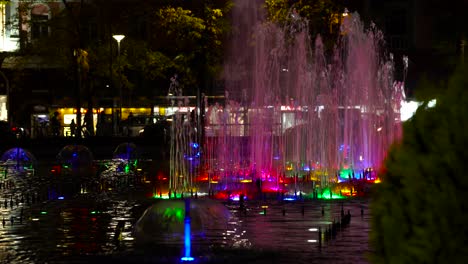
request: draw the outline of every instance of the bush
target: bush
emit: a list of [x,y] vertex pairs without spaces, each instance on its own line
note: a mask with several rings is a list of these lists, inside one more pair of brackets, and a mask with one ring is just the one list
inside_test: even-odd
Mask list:
[[447,91],[437,99],[436,107],[428,108],[426,104],[420,107],[415,116],[404,124],[402,141],[392,147],[385,163],[386,170],[382,177],[382,183],[376,186],[372,203],[371,258],[372,263],[465,263],[468,256],[468,150],[468,75],[466,69],[460,69],[449,82]]

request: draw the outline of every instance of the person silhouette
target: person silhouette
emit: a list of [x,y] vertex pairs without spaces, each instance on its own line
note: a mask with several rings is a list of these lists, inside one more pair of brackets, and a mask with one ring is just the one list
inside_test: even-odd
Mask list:
[[59,136],[60,134],[60,123],[58,118],[59,114],[57,111],[55,111],[51,119],[50,123],[52,131],[52,135],[55,137]]
[[72,118],[70,125],[70,133],[71,137],[74,137],[75,136],[76,128],[75,120],[73,119]]

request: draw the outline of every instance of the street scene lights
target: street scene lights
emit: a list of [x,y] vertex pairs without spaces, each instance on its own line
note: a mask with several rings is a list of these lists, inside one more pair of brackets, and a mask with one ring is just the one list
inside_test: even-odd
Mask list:
[[118,47],[118,54],[120,57],[120,45],[121,39],[122,41],[125,37],[125,35],[113,35],[113,38],[117,41]]
[[[118,51],[118,71],[119,77],[118,75],[119,97],[119,115],[121,115],[117,118],[122,119],[122,99],[123,101],[122,94],[122,90],[121,79],[120,73],[121,75],[120,68],[120,43],[125,37],[125,35],[113,35],[112,37],[117,41]],[[118,130],[118,128],[115,129]],[[113,131],[116,132],[118,131]]]

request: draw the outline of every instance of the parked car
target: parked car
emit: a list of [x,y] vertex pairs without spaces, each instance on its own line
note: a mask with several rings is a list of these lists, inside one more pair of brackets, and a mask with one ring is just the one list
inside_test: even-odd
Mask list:
[[141,115],[137,115],[135,116],[130,117],[127,119],[122,121],[121,124],[121,130],[123,135],[126,136],[135,137],[140,136],[144,136],[146,128],[146,131],[150,130],[152,126],[159,123],[161,119],[160,118],[160,117],[155,116]]
[[170,134],[171,122],[169,121],[165,118],[158,118],[155,123],[146,125],[143,129],[140,135],[147,138],[156,138],[164,140],[168,142],[170,138]]

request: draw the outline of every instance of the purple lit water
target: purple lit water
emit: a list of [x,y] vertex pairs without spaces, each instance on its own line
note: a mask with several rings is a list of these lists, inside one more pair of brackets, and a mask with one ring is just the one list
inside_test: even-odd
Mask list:
[[292,11],[292,24],[286,30],[266,21],[261,5],[264,1],[235,0],[232,15],[233,30],[229,44],[223,75],[226,81],[225,101],[208,106],[205,123],[206,135],[204,150],[206,166],[209,175],[218,175],[226,183],[240,176],[259,177],[264,178],[307,174],[313,170],[325,186],[333,180],[340,169],[350,168],[358,172],[370,167],[379,169],[390,145],[401,137],[401,125],[399,113],[403,84],[394,80],[394,65],[392,55],[385,52],[382,33],[373,25],[366,29],[357,13],[345,17],[341,29],[341,35],[332,54],[327,56],[321,38],[309,39],[307,22]]

